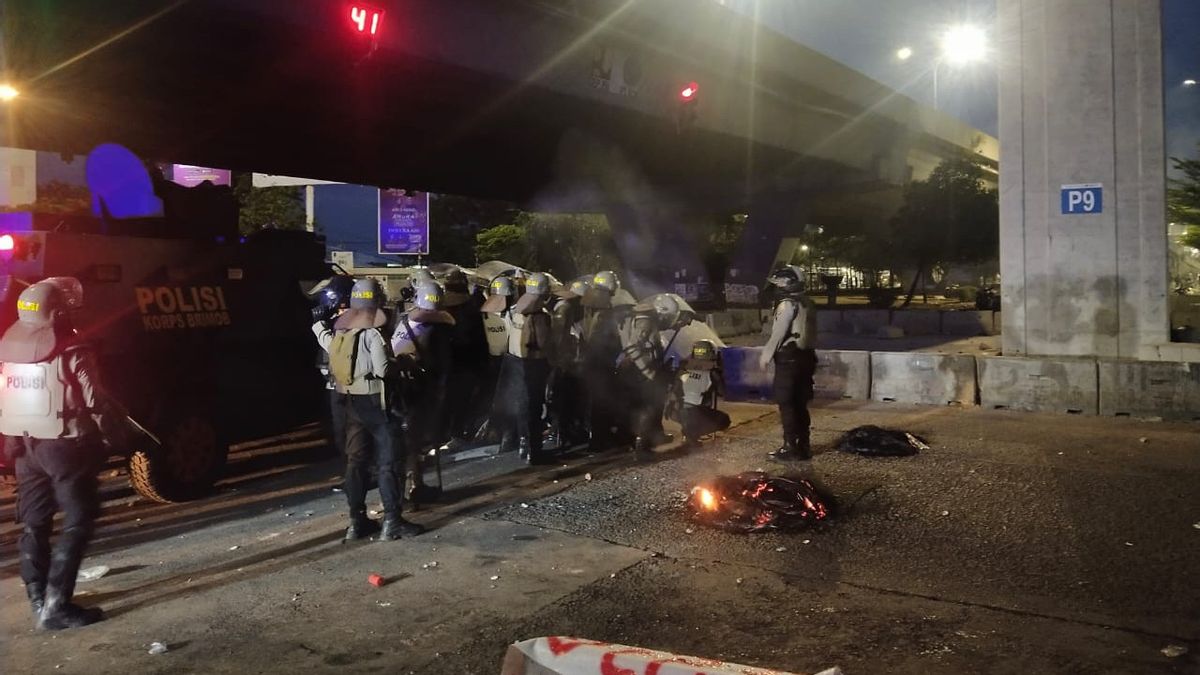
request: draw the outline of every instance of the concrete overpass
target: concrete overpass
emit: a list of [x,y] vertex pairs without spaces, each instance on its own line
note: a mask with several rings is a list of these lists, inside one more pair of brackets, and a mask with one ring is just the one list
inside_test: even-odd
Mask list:
[[[383,12],[374,37],[357,29],[350,0],[256,1],[252,0],[19,3],[5,15],[7,70],[25,92],[19,105],[0,110],[0,145],[83,153],[100,141],[118,140],[146,157],[247,170],[510,199],[545,209],[605,210],[641,251],[651,251],[694,213],[718,209],[770,214],[754,224],[766,265],[786,227],[809,222],[852,228],[891,216],[904,181],[926,174],[940,159],[964,150],[980,154],[995,169],[997,141],[712,2],[692,0],[458,0],[451,2],[375,0],[374,7]],[[680,88],[698,82],[694,122],[680,126]]]

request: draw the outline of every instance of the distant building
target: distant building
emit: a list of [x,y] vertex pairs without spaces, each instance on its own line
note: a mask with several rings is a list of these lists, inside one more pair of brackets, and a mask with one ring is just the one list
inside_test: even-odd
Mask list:
[[0,148],[0,207],[13,207],[31,204],[37,200],[37,151],[8,148]]

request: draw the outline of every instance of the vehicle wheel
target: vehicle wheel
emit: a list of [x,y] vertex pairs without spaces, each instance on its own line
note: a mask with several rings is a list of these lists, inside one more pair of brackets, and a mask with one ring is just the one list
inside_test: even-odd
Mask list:
[[207,418],[195,413],[188,413],[168,426],[160,438],[162,446],[155,446],[147,439],[145,445],[132,452],[129,461],[129,472],[131,484],[138,493],[151,500],[166,503],[191,500],[208,494],[224,467],[229,450]]

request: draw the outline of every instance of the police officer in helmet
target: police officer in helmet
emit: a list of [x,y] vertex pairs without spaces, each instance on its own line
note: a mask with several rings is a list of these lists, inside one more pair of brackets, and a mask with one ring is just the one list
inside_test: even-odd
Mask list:
[[509,341],[501,372],[501,392],[507,404],[505,414],[517,434],[522,455],[529,464],[542,462],[544,409],[546,388],[551,369],[550,362],[554,349],[551,314],[544,308],[550,296],[550,281],[544,273],[531,273],[524,282],[525,292],[505,316]]
[[769,455],[774,459],[785,461],[805,461],[811,459],[810,426],[811,422],[807,404],[812,399],[816,364],[815,350],[817,334],[815,305],[805,292],[804,271],[796,266],[787,265],[778,269],[769,276],[768,282],[777,288],[780,296],[775,305],[771,335],[760,356],[760,367],[765,370],[774,360],[773,396],[779,408],[783,433],[783,445]]
[[[420,534],[423,528],[402,518],[402,487],[399,476],[405,455],[402,440],[393,434],[394,424],[385,396],[385,381],[392,363],[392,348],[380,330],[386,323],[386,316],[382,309],[383,292],[374,279],[359,279],[353,286],[349,308],[332,323],[328,317],[315,323],[313,330],[321,347],[329,353],[331,371],[335,383],[334,416],[344,427],[344,452],[346,456],[345,487],[351,521],[344,536],[347,541],[365,538],[378,532],[380,540],[387,541]],[[385,514],[382,527],[368,517],[365,502],[368,485],[368,462],[374,459],[379,491]]]
[[[338,274],[317,284],[309,293],[309,297],[316,303],[312,310],[314,322],[336,317],[349,308],[351,293],[355,282],[352,276]],[[340,451],[344,448],[344,416],[335,415],[332,410],[339,400],[333,377],[330,371],[328,353],[322,349],[319,356],[318,367],[326,382],[326,388],[329,394],[329,432],[331,436],[331,445]]]
[[[57,630],[88,625],[104,618],[99,608],[85,608],[72,603],[77,574],[100,507],[97,475],[108,455],[106,445],[117,430],[112,406],[103,393],[93,351],[74,333],[70,313],[82,306],[82,288],[77,279],[60,277],[33,284],[22,292],[17,300],[18,320],[0,338],[3,386],[0,390],[0,428],[7,457],[14,461],[18,486],[18,518],[23,527],[19,540],[21,574],[39,629]],[[51,536],[54,514],[60,508],[64,514],[60,534],[51,555]]]

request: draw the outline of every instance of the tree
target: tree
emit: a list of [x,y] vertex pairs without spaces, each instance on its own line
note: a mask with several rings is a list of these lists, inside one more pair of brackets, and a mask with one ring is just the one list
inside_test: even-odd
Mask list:
[[7,211],[29,211],[37,213],[71,215],[86,215],[91,213],[91,195],[87,186],[71,184],[58,181],[51,181],[43,185],[38,185],[35,203],[10,207],[0,207],[0,212]]
[[253,188],[251,174],[245,173],[236,175],[234,193],[239,205],[239,229],[242,234],[249,234],[262,229],[277,229],[300,230],[306,229],[306,213],[302,189],[298,187],[285,187]]
[[1171,222],[1187,226],[1185,233],[1180,239],[1181,244],[1195,248],[1200,248],[1200,152],[1195,159],[1171,158],[1176,170],[1182,174],[1182,178],[1170,179],[1167,194],[1168,215]]
[[485,260],[475,260],[475,250],[477,236],[481,231],[503,224],[516,222],[520,212],[515,205],[507,202],[484,200],[449,194],[430,194],[430,259],[467,266],[472,266]]
[[531,251],[530,264],[555,275],[561,279],[570,279],[599,270],[616,268],[620,262],[611,230],[606,217],[600,214],[524,213]]
[[523,267],[528,267],[531,260],[531,248],[529,244],[529,234],[527,226],[518,224],[503,224],[481,231],[476,235],[475,256],[478,261],[483,262],[494,260],[499,260]]
[[903,306],[910,304],[918,282],[936,265],[979,262],[996,256],[998,252],[999,230],[998,192],[985,187],[984,170],[975,156],[964,154],[942,161],[926,180],[910,182],[905,188],[903,205],[892,221],[891,242],[893,252],[900,260],[914,268],[914,276]]

